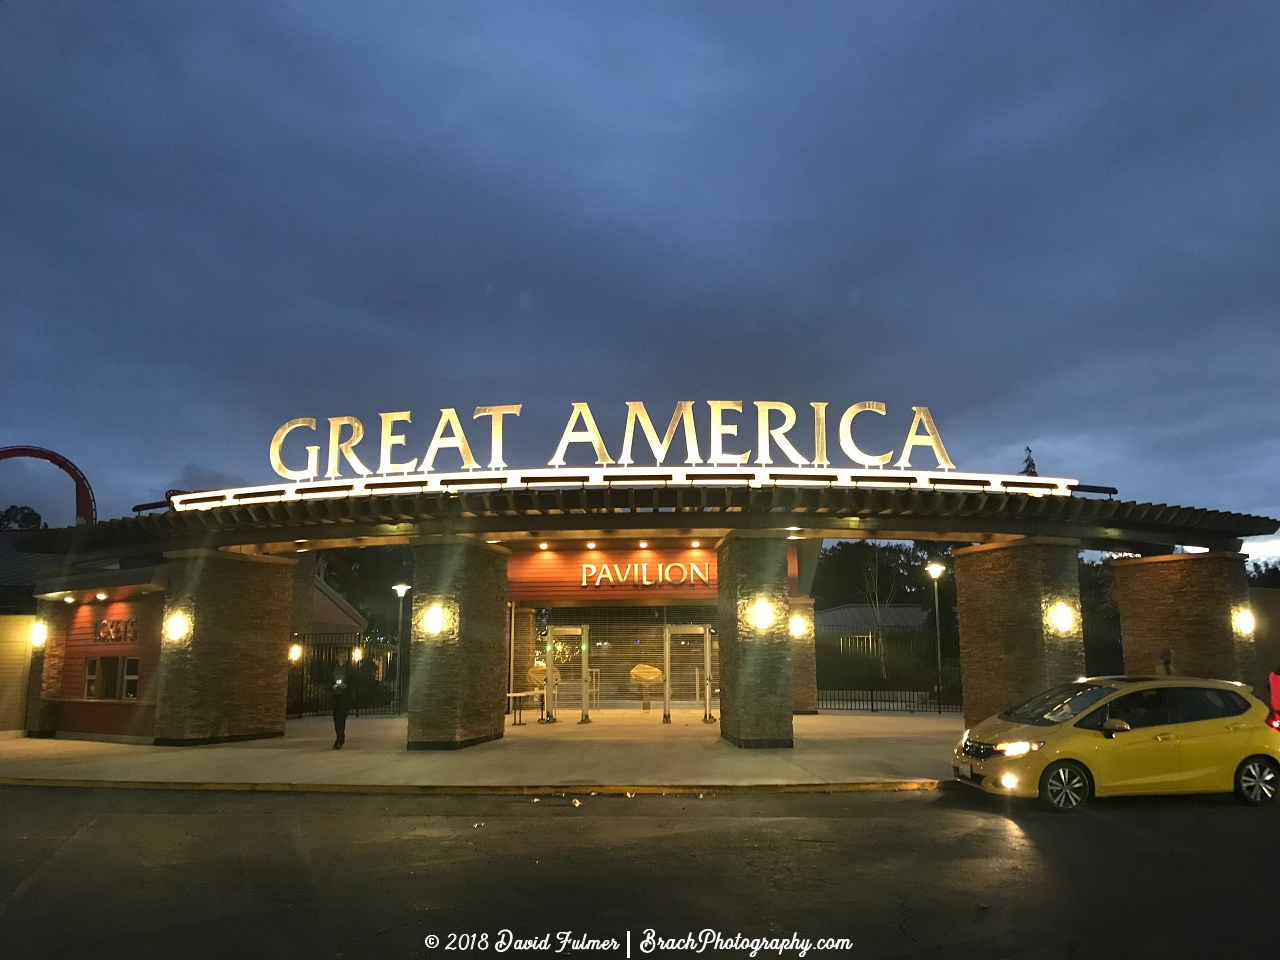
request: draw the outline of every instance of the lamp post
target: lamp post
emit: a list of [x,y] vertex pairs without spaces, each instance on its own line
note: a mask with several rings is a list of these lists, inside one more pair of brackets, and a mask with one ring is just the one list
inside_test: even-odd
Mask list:
[[397,634],[399,663],[397,677],[399,708],[400,712],[407,712],[408,686],[409,652],[405,641],[403,628],[404,614],[404,602],[406,594],[411,588],[409,584],[400,583],[391,587],[399,599],[399,613]]
[[935,562],[928,565],[926,569],[933,581],[935,609],[936,658],[937,676],[937,705],[938,713],[942,714],[942,668],[939,594],[938,581],[946,569],[941,563]]

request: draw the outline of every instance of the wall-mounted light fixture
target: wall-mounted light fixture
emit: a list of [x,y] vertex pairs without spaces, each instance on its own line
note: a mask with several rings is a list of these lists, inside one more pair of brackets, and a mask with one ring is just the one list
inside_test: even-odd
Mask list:
[[805,634],[807,625],[804,616],[799,613],[794,613],[789,620],[789,630],[792,637],[796,639],[802,638]]
[[190,636],[192,628],[192,620],[183,612],[174,612],[165,620],[165,636],[167,640],[175,643],[186,639]]
[[596,549],[596,543],[593,541],[589,541],[586,545],[587,549],[592,550]]
[[540,550],[547,550],[550,545],[546,542],[542,542],[538,545]]
[[68,595],[63,597],[63,601],[68,604],[74,603],[74,597]]
[[303,652],[302,645],[294,643],[289,647],[288,656],[289,661],[296,663],[301,659]]
[[352,649],[351,654],[351,659],[353,663],[359,663],[363,658],[363,651],[361,647],[357,646]]
[[105,601],[108,595],[104,592],[99,592],[95,594],[97,601]]
[[775,619],[775,612],[773,606],[766,597],[758,597],[752,605],[751,618],[755,629],[763,631],[769,629]]
[[456,640],[459,622],[459,611],[457,601],[448,597],[428,598],[422,611],[420,623],[422,632],[430,639]]
[[1074,607],[1065,601],[1059,600],[1047,606],[1045,614],[1046,625],[1050,631],[1060,636],[1066,636],[1075,632],[1078,621],[1078,617]]
[[1256,627],[1256,620],[1250,608],[1242,607],[1233,611],[1232,618],[1232,623],[1234,631],[1241,636],[1249,637],[1253,635]]
[[48,634],[48,628],[46,623],[40,619],[32,623],[29,636],[30,642],[32,647],[38,649],[44,646],[47,640]]

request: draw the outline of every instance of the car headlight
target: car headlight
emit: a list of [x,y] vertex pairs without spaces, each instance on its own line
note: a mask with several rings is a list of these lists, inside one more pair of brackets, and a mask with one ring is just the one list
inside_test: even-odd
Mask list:
[[1031,752],[1039,750],[1044,746],[1043,742],[1015,741],[1013,742],[1003,742],[995,745],[995,750],[1007,757],[1016,757],[1023,756]]
[[956,749],[959,750],[963,748],[969,737],[969,729],[965,729],[957,745]]

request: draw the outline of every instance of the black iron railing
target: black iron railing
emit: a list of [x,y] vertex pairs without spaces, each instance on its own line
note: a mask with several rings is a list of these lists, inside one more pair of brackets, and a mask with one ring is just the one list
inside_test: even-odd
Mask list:
[[308,634],[294,639],[290,664],[287,709],[287,717],[319,716],[331,713],[334,670],[342,654],[346,654],[346,677],[350,715],[397,715],[400,711],[400,654],[396,644],[369,641],[359,634]]
[[960,712],[962,702],[959,665],[954,653],[944,648],[941,675],[938,669],[936,639],[916,632],[886,632],[879,635],[847,635],[820,634],[815,638],[819,709],[855,709],[876,711],[935,712]]

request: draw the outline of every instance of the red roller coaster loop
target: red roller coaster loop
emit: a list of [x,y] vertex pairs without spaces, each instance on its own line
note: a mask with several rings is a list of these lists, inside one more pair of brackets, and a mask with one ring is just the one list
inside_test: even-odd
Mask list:
[[96,520],[96,500],[86,477],[70,460],[51,450],[32,446],[11,446],[0,448],[0,461],[13,458],[31,458],[44,460],[57,466],[70,476],[75,484],[76,494],[76,509],[77,523],[93,524]]

